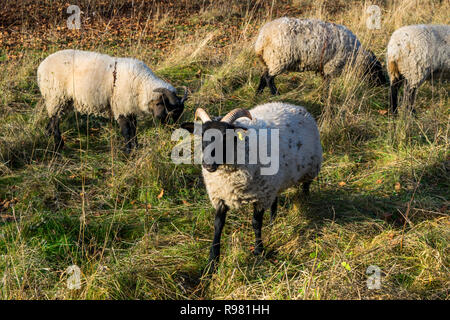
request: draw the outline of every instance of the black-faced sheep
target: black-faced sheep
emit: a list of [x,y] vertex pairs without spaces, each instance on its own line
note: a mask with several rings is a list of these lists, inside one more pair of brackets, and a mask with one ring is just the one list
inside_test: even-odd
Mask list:
[[126,151],[130,152],[137,145],[136,130],[136,115],[153,113],[154,116],[164,122],[170,117],[176,121],[183,111],[187,93],[186,88],[184,98],[177,97],[175,88],[159,78],[141,61],[129,58],[115,58],[101,53],[75,50],[62,50],[50,55],[40,64],[37,72],[38,84],[45,103],[50,121],[47,127],[48,134],[53,134],[56,150],[64,145],[59,128],[59,121],[64,112],[72,108],[81,113],[106,117],[113,117],[119,124],[126,141]]
[[[318,129],[314,118],[302,107],[284,103],[270,103],[257,106],[249,111],[242,109],[235,109],[219,120],[212,120],[202,108],[197,109],[196,114],[202,121],[201,130],[202,138],[202,172],[208,194],[211,201],[216,210],[214,238],[210,253],[210,262],[214,265],[220,256],[220,239],[225,220],[226,212],[230,209],[236,209],[246,204],[253,204],[254,211],[252,223],[256,240],[254,254],[260,254],[263,250],[261,231],[264,211],[270,207],[272,220],[275,216],[277,208],[277,195],[285,189],[303,182],[304,193],[308,193],[310,184],[320,171],[322,160],[322,150]],[[212,142],[204,137],[212,128],[220,132],[223,154],[223,159],[211,159],[211,153],[205,152]],[[252,133],[254,138],[253,143],[257,141],[258,149],[265,145],[260,139],[267,139],[268,154],[271,158],[271,171],[264,172],[263,168],[268,168],[268,163],[261,160],[261,150],[251,149]],[[247,142],[244,150],[246,162],[239,164],[235,157],[230,163],[228,156],[237,154],[237,145],[239,135],[241,140]],[[194,130],[194,123],[182,123],[182,127],[193,133],[200,133]],[[259,159],[253,163],[249,160],[253,155]],[[244,137],[242,134],[241,130],[245,131]],[[279,138],[272,140],[272,136]]]
[[313,19],[300,19],[284,17],[267,23],[261,28],[255,44],[255,52],[264,64],[266,69],[261,77],[257,93],[261,93],[267,85],[270,89],[272,94],[278,94],[274,81],[274,77],[286,71],[302,72],[307,71],[315,71],[321,74],[325,81],[326,88],[330,79],[339,76],[346,65],[356,63],[362,67],[363,74],[368,76],[372,83],[376,85],[382,85],[387,83],[381,64],[372,52],[364,49],[355,35],[345,26]]

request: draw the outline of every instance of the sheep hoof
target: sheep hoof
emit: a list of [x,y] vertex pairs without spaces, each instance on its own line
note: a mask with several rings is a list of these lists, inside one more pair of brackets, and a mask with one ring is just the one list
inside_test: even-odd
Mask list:
[[264,249],[262,245],[255,247],[253,251],[253,254],[256,256],[262,255]]

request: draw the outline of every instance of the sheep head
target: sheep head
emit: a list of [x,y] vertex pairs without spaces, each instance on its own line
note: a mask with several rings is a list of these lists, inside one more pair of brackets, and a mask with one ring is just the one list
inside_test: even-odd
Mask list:
[[215,172],[219,166],[227,163],[227,152],[229,155],[232,151],[236,157],[237,139],[243,140],[243,136],[242,132],[247,130],[246,128],[234,125],[234,121],[242,117],[252,119],[251,113],[247,110],[239,108],[231,111],[221,119],[217,119],[211,120],[211,118],[204,109],[198,108],[195,113],[195,121],[198,117],[202,121],[201,128],[201,132],[194,131],[195,127],[193,122],[187,122],[182,124],[181,127],[187,130],[191,133],[200,134],[202,138],[202,165],[208,172]]
[[166,88],[158,88],[153,91],[156,92],[161,93],[161,98],[158,100],[153,108],[153,113],[155,117],[159,119],[162,123],[166,123],[170,118],[174,123],[178,120],[182,113],[184,109],[184,103],[187,99],[188,95],[188,91],[186,87],[184,87],[184,94],[182,98],[178,97],[175,93],[170,90]]
[[386,76],[381,63],[371,51],[368,51],[368,58],[369,62],[365,72],[368,75],[370,83],[374,86],[383,86],[388,84],[389,83]]

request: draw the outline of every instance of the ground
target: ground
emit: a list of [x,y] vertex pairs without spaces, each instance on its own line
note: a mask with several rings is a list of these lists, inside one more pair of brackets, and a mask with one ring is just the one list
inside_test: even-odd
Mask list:
[[[4,299],[401,299],[448,299],[449,277],[449,119],[449,85],[445,82],[426,83],[419,90],[415,116],[403,111],[396,118],[388,112],[388,87],[371,88],[350,69],[332,82],[330,96],[323,98],[322,77],[312,73],[288,73],[276,78],[280,96],[271,96],[268,91],[257,97],[255,93],[263,67],[251,50],[257,33],[264,22],[283,16],[312,17],[347,25],[384,65],[385,50],[390,34],[403,25],[418,23],[448,23],[449,2],[443,1],[372,1],[381,7],[382,19],[381,29],[368,29],[366,8],[371,5],[360,1],[297,0],[257,1],[115,1],[78,1],[81,12],[81,30],[69,30],[66,24],[68,3],[64,1],[39,2],[7,0],[0,10],[0,297]],[[279,215],[272,225],[266,212],[263,229],[264,255],[256,258],[251,251],[254,239],[251,223],[252,208],[243,208],[228,215],[222,239],[222,256],[216,273],[211,276],[203,275],[213,234],[213,210],[208,199],[198,165],[174,165],[169,156],[175,142],[170,141],[171,132],[183,121],[192,121],[195,108],[204,107],[211,115],[222,115],[236,107],[248,108],[270,101],[284,101],[305,106],[318,121],[324,153],[323,167],[307,198],[294,188],[281,194]],[[70,113],[61,125],[66,147],[58,155],[52,152],[53,140],[45,135],[46,115],[36,81],[36,67],[50,53],[67,48],[93,50],[118,56],[131,56],[143,60],[156,74],[179,88],[186,85],[192,92],[180,123],[161,127],[150,117],[138,119],[138,136],[142,148],[130,156],[123,154],[124,145],[117,125],[109,120]],[[371,266],[380,269],[380,289],[369,289],[367,269]],[[69,285],[76,275],[77,266],[80,271],[80,289]]]

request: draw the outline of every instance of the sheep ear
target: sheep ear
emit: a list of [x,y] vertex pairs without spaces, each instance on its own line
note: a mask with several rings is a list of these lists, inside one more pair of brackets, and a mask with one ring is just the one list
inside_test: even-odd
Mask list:
[[192,122],[186,122],[182,124],[181,123],[181,128],[188,130],[191,134],[194,133],[194,123]]
[[179,100],[174,93],[166,88],[158,88],[152,91],[157,92],[158,92],[164,95],[172,105],[177,105]]

